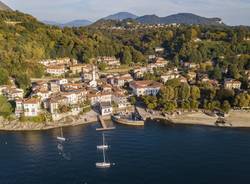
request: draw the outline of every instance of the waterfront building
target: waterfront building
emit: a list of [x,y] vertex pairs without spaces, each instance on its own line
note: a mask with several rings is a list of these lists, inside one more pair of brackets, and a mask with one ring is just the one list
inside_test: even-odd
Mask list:
[[40,108],[41,103],[40,105],[40,99],[36,98],[30,98],[28,99],[24,99],[23,102],[24,116],[29,117],[34,117],[39,115],[41,107]]
[[111,115],[113,112],[113,108],[111,102],[100,102],[99,105],[99,107],[101,115],[105,116],[106,115]]
[[129,85],[133,92],[133,94],[137,96],[150,95],[156,96],[159,92],[162,86],[162,84],[158,82],[148,80],[144,80],[142,81],[134,81],[130,82],[130,84]]

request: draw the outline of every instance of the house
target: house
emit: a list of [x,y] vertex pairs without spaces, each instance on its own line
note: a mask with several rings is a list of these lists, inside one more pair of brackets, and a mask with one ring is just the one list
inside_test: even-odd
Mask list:
[[91,69],[91,65],[81,64],[75,64],[77,65],[73,65],[69,67],[69,70],[74,74],[85,73],[90,72],[92,68]]
[[22,115],[24,111],[23,106],[23,99],[16,99],[15,103],[16,105],[15,110],[15,114],[17,117],[21,117],[21,115]]
[[132,105],[128,102],[128,95],[125,94],[124,91],[118,88],[114,88],[113,90],[112,101],[117,105],[118,109],[122,109],[130,106]]
[[52,93],[51,91],[47,90],[36,90],[32,92],[31,97],[39,97],[41,101],[43,101],[49,98]]
[[134,80],[133,79],[131,75],[130,74],[126,74],[124,75],[118,76],[114,78],[113,83],[114,86],[123,87],[125,84],[130,82]]
[[158,57],[154,60],[153,64],[154,63],[156,67],[162,68],[168,65],[169,62],[163,58],[162,57]]
[[139,79],[143,77],[144,75],[144,73],[148,72],[148,67],[139,67],[141,68],[134,69],[133,72],[133,77],[137,79]]
[[34,117],[39,115],[41,107],[40,109],[40,100],[37,98],[30,98],[28,99],[24,99],[23,102],[24,116],[29,117]]
[[50,81],[49,84],[49,90],[53,93],[60,92],[61,88],[61,86],[55,81]]
[[106,115],[111,115],[113,112],[113,110],[111,102],[100,102],[99,105],[99,107],[101,115],[105,116]]
[[32,85],[32,91],[41,90],[48,90],[48,83],[44,81],[36,81],[38,82],[33,82]]
[[150,62],[156,59],[156,55],[149,55],[148,58],[149,62]]
[[189,71],[187,75],[188,80],[191,81],[195,81],[197,76],[197,73],[195,72]]
[[133,94],[137,96],[150,95],[156,96],[159,92],[162,86],[162,84],[158,82],[147,80],[143,80],[145,81],[134,81],[130,82],[130,84],[129,85],[133,92]]
[[69,83],[61,85],[61,90],[66,92],[75,91],[73,90],[83,89],[84,87],[82,83]]
[[198,64],[189,62],[185,62],[184,65],[185,68],[190,69],[198,69],[199,67],[199,65]]
[[98,57],[97,60],[98,63],[104,63],[109,66],[120,66],[120,60],[115,57],[111,57],[106,56],[102,57]]
[[48,109],[51,114],[59,114],[60,112],[60,106],[67,105],[67,99],[66,97],[59,94],[56,96],[51,97],[48,101]]
[[104,92],[93,90],[92,91],[88,91],[87,96],[87,97],[89,100],[92,106],[96,106],[98,103],[103,102],[111,102],[112,100],[112,95],[113,94]]
[[165,72],[167,73],[161,76],[161,80],[164,84],[165,83],[170,80],[175,79],[181,78],[180,77],[180,76],[179,72],[174,70],[169,70],[171,71]]
[[104,84],[100,87],[102,88],[102,92],[108,93],[112,93],[112,86],[109,84]]
[[24,91],[25,90],[14,87],[7,87],[2,90],[2,95],[6,97],[9,101],[13,101],[17,99],[22,99],[24,95]]
[[229,89],[240,89],[241,87],[241,82],[237,80],[233,79],[225,79],[224,84],[224,88]]
[[64,65],[56,65],[54,66],[49,66],[46,68],[46,72],[51,75],[59,76],[65,74],[67,71]]
[[68,84],[68,79],[64,78],[62,79],[53,80],[59,85],[63,85]]
[[77,60],[68,58],[62,58],[58,59],[48,59],[40,61],[38,62],[41,64],[47,67],[49,66],[62,65],[73,65],[77,64]]
[[162,47],[156,47],[155,50],[156,53],[163,52],[166,50]]

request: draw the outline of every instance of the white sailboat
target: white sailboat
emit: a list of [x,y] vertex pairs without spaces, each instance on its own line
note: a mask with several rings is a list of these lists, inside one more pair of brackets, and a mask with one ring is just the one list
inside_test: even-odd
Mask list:
[[97,148],[98,149],[108,149],[108,146],[109,145],[105,144],[105,137],[103,133],[103,144],[102,145],[98,145]]
[[56,137],[58,138],[57,139],[61,141],[66,141],[66,139],[63,135],[63,131],[61,126],[61,135]]
[[97,149],[101,149],[103,154],[103,162],[97,162],[96,165],[97,168],[110,168],[111,167],[111,163],[110,162],[106,162],[106,157],[105,152],[107,148],[108,150],[108,145],[105,145],[104,138],[104,133],[103,136],[103,145],[97,146]]

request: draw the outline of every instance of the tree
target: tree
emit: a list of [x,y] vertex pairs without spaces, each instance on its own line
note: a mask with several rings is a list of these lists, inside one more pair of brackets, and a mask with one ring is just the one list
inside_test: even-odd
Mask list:
[[187,84],[182,84],[179,89],[179,96],[180,100],[188,100],[188,99],[190,96],[190,86]]
[[5,85],[9,83],[9,75],[7,71],[8,70],[3,69],[5,68],[0,68],[0,85]]
[[146,60],[142,53],[136,50],[133,50],[132,57],[134,63],[145,63],[146,61]]
[[236,64],[233,64],[229,66],[228,70],[228,74],[231,78],[238,79],[240,78],[240,74],[238,68]]
[[130,103],[133,105],[135,105],[137,100],[136,99],[135,95],[134,97],[133,95],[130,99]]
[[11,105],[8,101],[4,96],[0,96],[0,105],[1,103],[0,108],[0,116],[3,116],[5,118],[9,117],[12,113],[13,110]]
[[122,53],[121,59],[121,63],[124,64],[128,65],[129,64],[132,62],[132,57],[129,47],[125,47],[124,51]]
[[174,88],[173,88],[170,86],[167,86],[163,87],[160,91],[159,95],[161,100],[165,102],[167,101],[171,101],[171,100],[175,99],[175,95]]
[[27,74],[23,73],[21,73],[17,75],[16,78],[16,82],[19,88],[24,89],[22,90],[27,90],[30,86],[31,83],[30,78]]
[[225,100],[222,105],[221,109],[226,113],[228,113],[231,108],[231,106],[229,102],[230,101]]
[[167,112],[174,111],[177,107],[177,106],[176,102],[170,101],[169,101],[165,103],[163,109],[166,113]]
[[200,94],[200,89],[196,86],[191,86],[190,95],[193,100],[195,100],[199,99],[201,95]]
[[222,78],[222,73],[220,68],[219,65],[216,65],[216,66],[213,71],[212,78],[217,80],[221,80]]
[[235,105],[241,108],[248,107],[249,107],[250,103],[250,95],[246,93],[242,93],[238,95],[237,95],[235,99]]

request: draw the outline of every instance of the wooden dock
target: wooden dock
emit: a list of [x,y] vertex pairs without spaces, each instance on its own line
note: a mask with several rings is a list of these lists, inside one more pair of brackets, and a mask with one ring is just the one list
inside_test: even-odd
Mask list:
[[103,128],[98,128],[95,130],[100,131],[106,131],[115,129],[115,127],[108,127],[104,120],[102,116],[98,115],[98,119],[102,127]]

